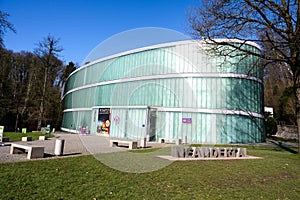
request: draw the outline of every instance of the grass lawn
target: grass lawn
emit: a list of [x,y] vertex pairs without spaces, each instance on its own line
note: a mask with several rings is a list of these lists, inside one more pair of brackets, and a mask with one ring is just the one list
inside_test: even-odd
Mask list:
[[264,157],[263,159],[249,160],[214,161],[197,161],[175,162],[168,166],[158,171],[137,174],[121,172],[108,167],[102,164],[92,156],[82,156],[78,157],[16,163],[4,163],[0,164],[0,180],[1,192],[0,199],[116,199],[234,199],[300,199],[300,156],[285,150],[278,147],[247,147],[249,155]]
[[55,136],[51,134],[47,134],[40,132],[27,132],[26,134],[18,132],[4,132],[3,135],[3,137],[9,137],[9,141],[12,142],[17,141],[21,141],[22,136],[23,137],[26,137],[31,136],[33,140],[38,140],[39,138],[39,136],[46,136],[46,138],[50,138]]

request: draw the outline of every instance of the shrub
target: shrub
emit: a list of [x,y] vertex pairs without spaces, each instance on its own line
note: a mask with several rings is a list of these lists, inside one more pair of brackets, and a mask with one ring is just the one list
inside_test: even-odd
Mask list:
[[267,136],[274,135],[276,134],[277,130],[277,122],[275,118],[271,117],[267,117],[266,119],[265,117],[265,128]]

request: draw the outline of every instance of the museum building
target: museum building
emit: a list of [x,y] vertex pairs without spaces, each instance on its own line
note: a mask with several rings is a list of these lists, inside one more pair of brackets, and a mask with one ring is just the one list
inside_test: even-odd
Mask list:
[[[65,85],[62,99],[64,103],[62,130],[75,133],[79,132],[119,138],[138,140],[142,137],[146,137],[151,141],[157,141],[161,138],[186,138],[189,143],[225,144],[230,143],[258,143],[264,141],[263,93],[262,71],[260,67],[260,62],[258,57],[251,55],[246,56],[228,47],[219,47],[218,51],[228,51],[227,56],[216,53],[212,55],[208,49],[211,45],[199,40],[185,40],[176,42],[171,42],[148,46],[110,55],[85,64],[76,70],[69,76]],[[260,53],[259,47],[255,43],[230,40],[233,45],[238,44],[245,50]]]

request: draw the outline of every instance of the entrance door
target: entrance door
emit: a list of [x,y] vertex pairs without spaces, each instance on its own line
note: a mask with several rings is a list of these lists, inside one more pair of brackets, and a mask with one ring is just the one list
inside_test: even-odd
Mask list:
[[149,141],[156,141],[156,136],[157,120],[157,109],[151,108],[148,111],[148,131]]

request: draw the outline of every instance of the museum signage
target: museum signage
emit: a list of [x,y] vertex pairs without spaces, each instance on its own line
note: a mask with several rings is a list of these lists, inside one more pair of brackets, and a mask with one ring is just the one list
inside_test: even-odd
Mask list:
[[215,158],[234,157],[246,157],[247,153],[246,148],[231,148],[211,147],[188,147],[174,146],[172,147],[172,151],[171,153],[172,157],[181,158]]
[[186,123],[191,124],[192,122],[192,118],[182,118],[182,123]]

